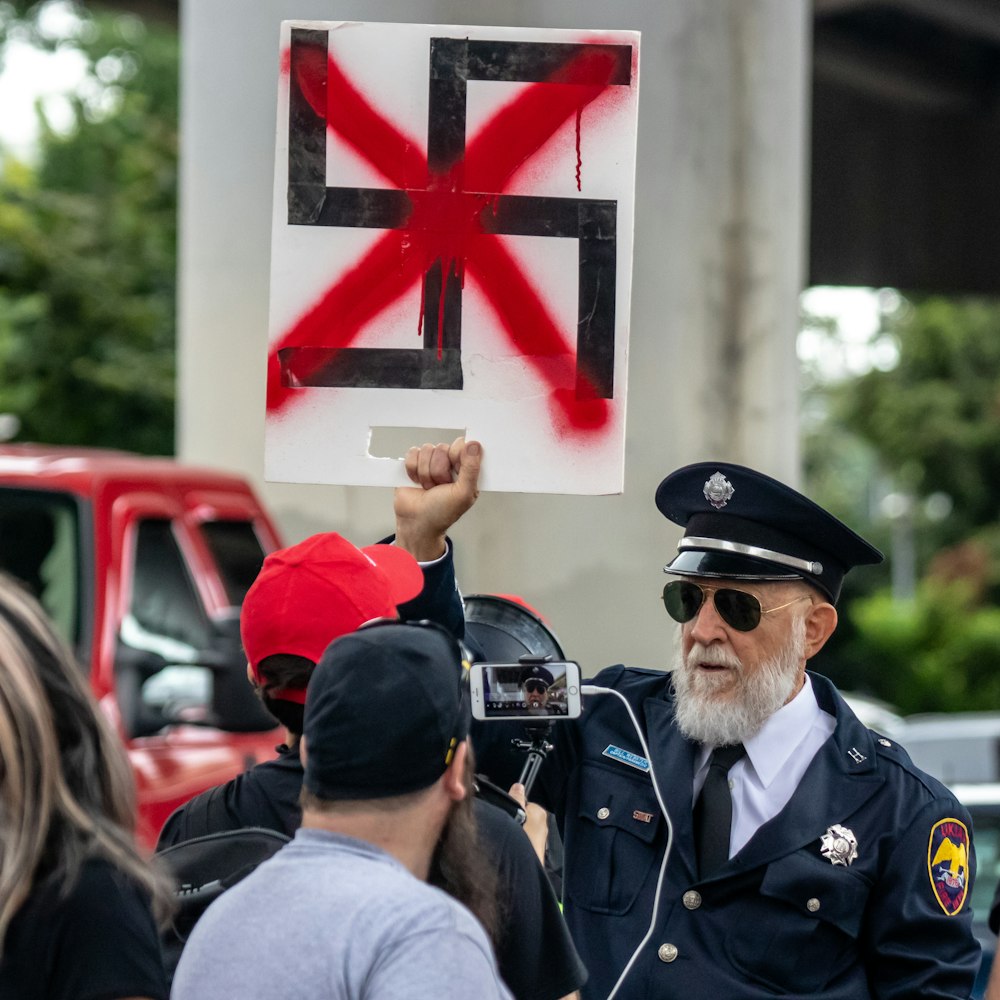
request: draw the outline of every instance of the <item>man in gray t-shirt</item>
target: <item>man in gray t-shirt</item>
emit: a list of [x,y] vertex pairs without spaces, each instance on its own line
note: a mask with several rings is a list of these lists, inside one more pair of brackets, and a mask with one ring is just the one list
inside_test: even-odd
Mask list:
[[466,739],[470,714],[461,652],[448,632],[427,623],[376,622],[333,642],[324,654],[310,679],[304,721],[303,822],[293,841],[208,908],[187,943],[174,979],[172,1000],[198,1000],[228,996],[259,1000],[291,995],[302,1000],[467,1000],[509,1000],[484,930],[469,912],[452,898],[425,883],[432,856],[444,837],[462,836],[471,795],[471,770]]

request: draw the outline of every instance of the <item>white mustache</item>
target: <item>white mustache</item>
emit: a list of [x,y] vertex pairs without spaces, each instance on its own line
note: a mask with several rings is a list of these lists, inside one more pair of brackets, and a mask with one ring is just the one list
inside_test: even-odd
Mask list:
[[689,651],[686,658],[686,665],[692,667],[699,663],[726,667],[742,673],[742,662],[735,654],[717,645],[705,645],[695,642]]

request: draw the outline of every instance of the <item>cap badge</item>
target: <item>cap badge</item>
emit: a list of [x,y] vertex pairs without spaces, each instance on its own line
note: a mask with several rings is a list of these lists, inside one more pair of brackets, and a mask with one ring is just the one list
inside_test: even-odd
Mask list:
[[834,865],[840,865],[849,866],[858,856],[858,842],[853,832],[848,828],[835,824],[830,826],[821,838],[821,854]]
[[721,472],[717,471],[706,481],[703,492],[705,497],[714,508],[719,509],[725,507],[735,492],[734,488]]

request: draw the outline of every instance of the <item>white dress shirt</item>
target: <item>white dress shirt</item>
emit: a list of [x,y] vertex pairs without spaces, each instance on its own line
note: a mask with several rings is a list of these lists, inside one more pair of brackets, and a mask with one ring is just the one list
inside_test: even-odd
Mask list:
[[[729,771],[729,782],[733,803],[729,857],[734,856],[751,838],[758,828],[778,814],[791,797],[816,753],[835,730],[835,718],[818,707],[809,676],[797,695],[769,718],[758,733],[744,743],[746,754]],[[693,786],[693,801],[695,801],[704,783],[713,746],[703,745],[696,761]]]

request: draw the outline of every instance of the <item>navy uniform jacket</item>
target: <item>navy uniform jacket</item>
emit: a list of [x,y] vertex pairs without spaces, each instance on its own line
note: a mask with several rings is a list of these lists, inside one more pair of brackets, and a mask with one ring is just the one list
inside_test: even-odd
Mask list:
[[[701,882],[697,875],[692,829],[692,780],[698,745],[682,737],[674,724],[669,674],[618,667],[604,669],[593,683],[617,689],[626,697],[645,732],[657,778],[673,828],[673,841],[654,929],[620,991],[618,997],[722,1000],[782,996],[860,1000],[864,998],[968,998],[980,959],[968,902],[973,864],[967,812],[941,784],[915,767],[903,749],[863,726],[827,679],[811,674],[819,707],[836,717],[836,730],[816,755],[787,806],[760,829],[717,875]],[[613,695],[589,696],[580,722],[555,724],[555,748],[541,769],[534,797],[562,816],[565,842],[564,905],[571,931],[591,974],[583,996],[604,1000],[649,927],[667,827],[647,772],[604,754],[610,746],[644,757],[624,706]],[[851,830],[857,839],[857,858],[850,864],[835,864],[821,853],[821,840],[835,824]]]

